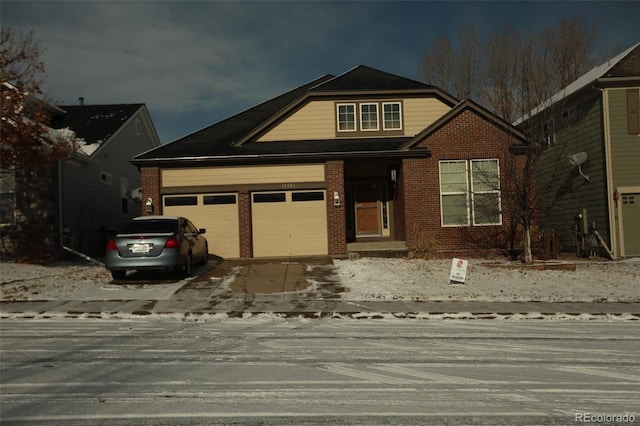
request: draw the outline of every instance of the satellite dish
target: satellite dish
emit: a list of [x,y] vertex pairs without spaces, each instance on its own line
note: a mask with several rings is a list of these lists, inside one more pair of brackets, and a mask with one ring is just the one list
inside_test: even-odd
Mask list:
[[578,166],[579,173],[588,181],[590,181],[589,177],[582,172],[581,167],[585,162],[587,160],[588,156],[586,152],[577,152],[579,153],[572,154],[568,156],[570,164],[574,166]]

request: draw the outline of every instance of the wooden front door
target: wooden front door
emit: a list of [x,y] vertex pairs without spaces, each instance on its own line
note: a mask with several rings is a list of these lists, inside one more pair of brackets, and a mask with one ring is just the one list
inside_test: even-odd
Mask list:
[[355,199],[356,221],[356,235],[379,235],[379,200],[380,186],[378,181],[370,180],[372,181],[360,181],[355,184]]

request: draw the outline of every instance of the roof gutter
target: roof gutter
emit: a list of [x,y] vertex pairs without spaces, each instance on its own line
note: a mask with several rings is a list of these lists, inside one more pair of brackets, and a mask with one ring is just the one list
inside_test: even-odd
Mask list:
[[281,161],[311,161],[309,160],[321,161],[343,159],[376,158],[382,157],[387,158],[423,158],[431,156],[431,152],[426,149],[414,149],[412,150],[359,151],[343,152],[307,153],[271,154],[235,155],[213,156],[197,156],[166,158],[132,159],[131,163],[137,166],[191,164],[213,164],[236,163],[240,162],[253,163]]

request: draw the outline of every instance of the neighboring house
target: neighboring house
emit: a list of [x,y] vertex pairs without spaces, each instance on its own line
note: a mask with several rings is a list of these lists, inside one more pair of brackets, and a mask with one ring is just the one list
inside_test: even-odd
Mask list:
[[337,77],[326,75],[229,118],[133,158],[132,163],[141,168],[143,203],[149,203],[148,213],[187,216],[199,227],[206,228],[211,253],[228,258],[271,257],[317,255],[346,256],[350,251],[391,248],[471,255],[506,249],[511,220],[501,195],[515,158],[513,147],[523,144],[524,136],[510,125],[471,101],[460,101],[432,86],[360,65]]
[[[80,143],[79,149],[68,158],[44,169],[3,171],[3,198],[12,201],[4,206],[2,215],[3,253],[11,254],[18,240],[36,239],[50,241],[48,245],[52,251],[59,251],[62,245],[94,257],[101,257],[104,253],[106,237],[132,218],[140,215],[140,199],[135,197],[135,190],[140,188],[140,172],[128,161],[135,155],[161,145],[145,104],[97,105],[81,105],[73,106],[58,106],[52,114],[50,127],[59,131],[73,132]],[[34,212],[33,205],[44,199],[48,200],[38,212]],[[42,256],[49,256],[55,253],[46,253]]]
[[[541,229],[555,230],[561,239],[563,250],[589,255],[589,244],[598,245],[590,231],[595,226],[614,258],[640,256],[640,117],[639,113],[640,95],[640,42],[601,65],[596,67],[555,95],[545,108],[538,108],[531,119],[535,120],[546,113],[546,142],[548,146],[539,163],[539,183],[547,208],[540,218]],[[585,247],[576,238],[576,231],[584,236]]]

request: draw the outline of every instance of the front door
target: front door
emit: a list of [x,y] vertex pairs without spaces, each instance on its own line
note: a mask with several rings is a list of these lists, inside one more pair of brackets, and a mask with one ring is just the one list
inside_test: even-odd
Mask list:
[[380,183],[375,180],[359,181],[355,185],[356,234],[361,236],[370,235],[380,235],[379,222],[380,222],[379,205]]

